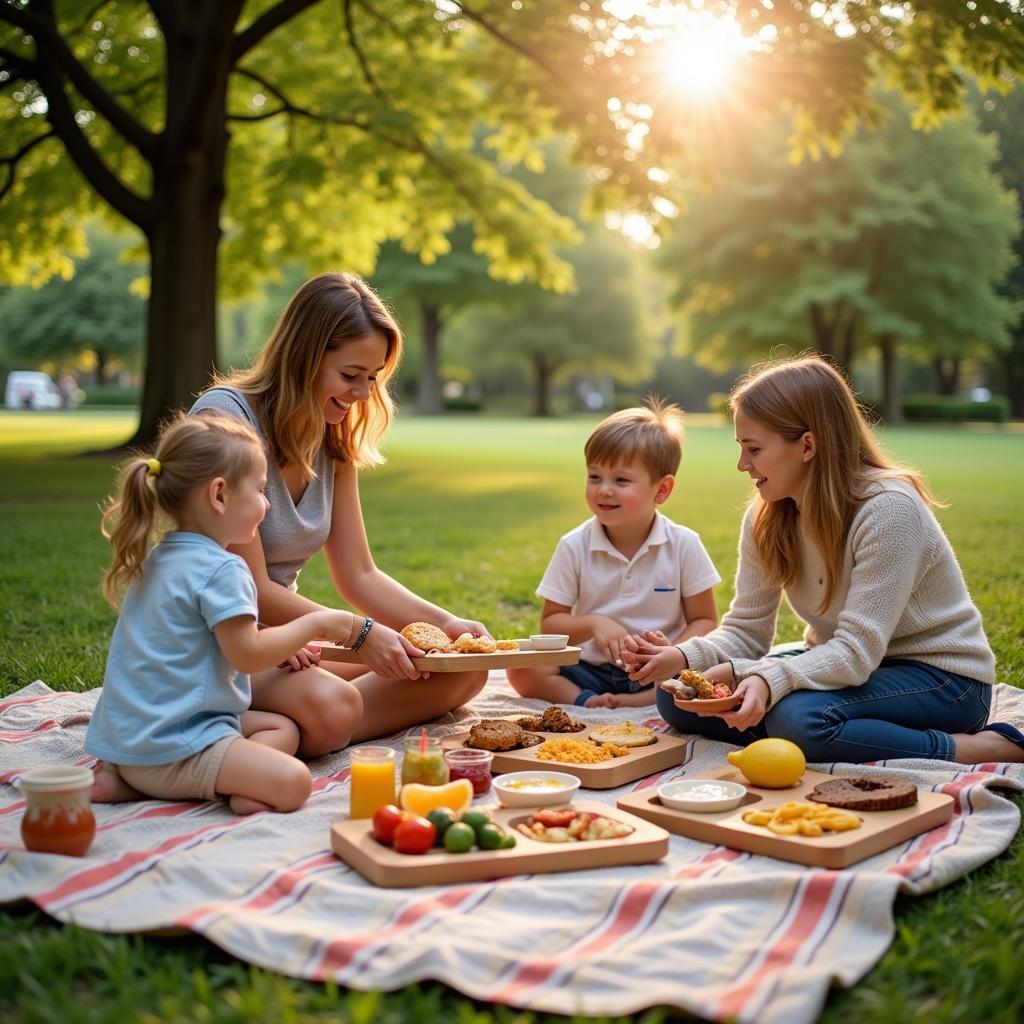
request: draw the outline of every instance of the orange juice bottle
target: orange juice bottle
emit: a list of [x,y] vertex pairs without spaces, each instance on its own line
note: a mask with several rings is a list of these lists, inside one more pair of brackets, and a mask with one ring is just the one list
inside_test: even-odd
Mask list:
[[396,803],[395,769],[395,750],[380,746],[367,746],[352,750],[350,757],[350,819],[369,818],[379,806]]

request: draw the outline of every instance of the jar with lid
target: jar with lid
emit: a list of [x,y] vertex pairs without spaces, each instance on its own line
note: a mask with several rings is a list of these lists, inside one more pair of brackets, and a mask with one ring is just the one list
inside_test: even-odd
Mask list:
[[70,765],[41,767],[28,770],[21,775],[16,784],[26,799],[26,808],[21,824],[21,836],[27,850],[35,852],[82,856],[88,851],[94,837],[96,824],[90,801],[90,791],[93,784],[93,774],[90,768]]
[[492,780],[491,766],[494,754],[490,751],[466,748],[456,748],[445,752],[445,760],[448,766],[451,780],[468,779],[473,785],[474,798],[490,792]]
[[425,741],[418,735],[405,737],[403,760],[401,768],[401,784],[418,783],[429,785],[443,785],[449,781],[449,771],[439,739],[427,737]]

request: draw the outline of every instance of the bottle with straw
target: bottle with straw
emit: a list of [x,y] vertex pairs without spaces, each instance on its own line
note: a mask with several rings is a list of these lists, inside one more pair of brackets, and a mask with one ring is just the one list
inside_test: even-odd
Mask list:
[[401,781],[403,785],[410,783],[418,783],[430,785],[443,785],[449,781],[449,768],[444,758],[440,739],[428,737],[425,726],[419,735],[412,734],[405,736],[403,759],[401,770]]

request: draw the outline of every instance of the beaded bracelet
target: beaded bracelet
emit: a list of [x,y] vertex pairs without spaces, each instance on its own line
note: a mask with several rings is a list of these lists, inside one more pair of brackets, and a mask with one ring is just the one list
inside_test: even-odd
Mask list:
[[356,640],[351,646],[350,650],[355,651],[363,644],[374,623],[372,618],[366,617],[363,621],[360,631]]

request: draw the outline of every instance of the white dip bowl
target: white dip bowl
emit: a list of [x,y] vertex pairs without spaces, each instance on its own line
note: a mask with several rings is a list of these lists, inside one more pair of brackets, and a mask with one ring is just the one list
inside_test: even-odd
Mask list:
[[492,784],[501,805],[509,808],[518,807],[555,806],[571,803],[580,785],[580,780],[569,773],[541,770],[528,770],[503,774],[494,778]]
[[555,651],[564,649],[567,645],[569,639],[568,635],[560,634],[537,634],[529,636],[530,649],[536,651]]
[[659,785],[657,793],[662,804],[674,809],[704,813],[720,812],[733,809],[740,805],[747,793],[746,787],[738,783],[711,779],[681,779]]

